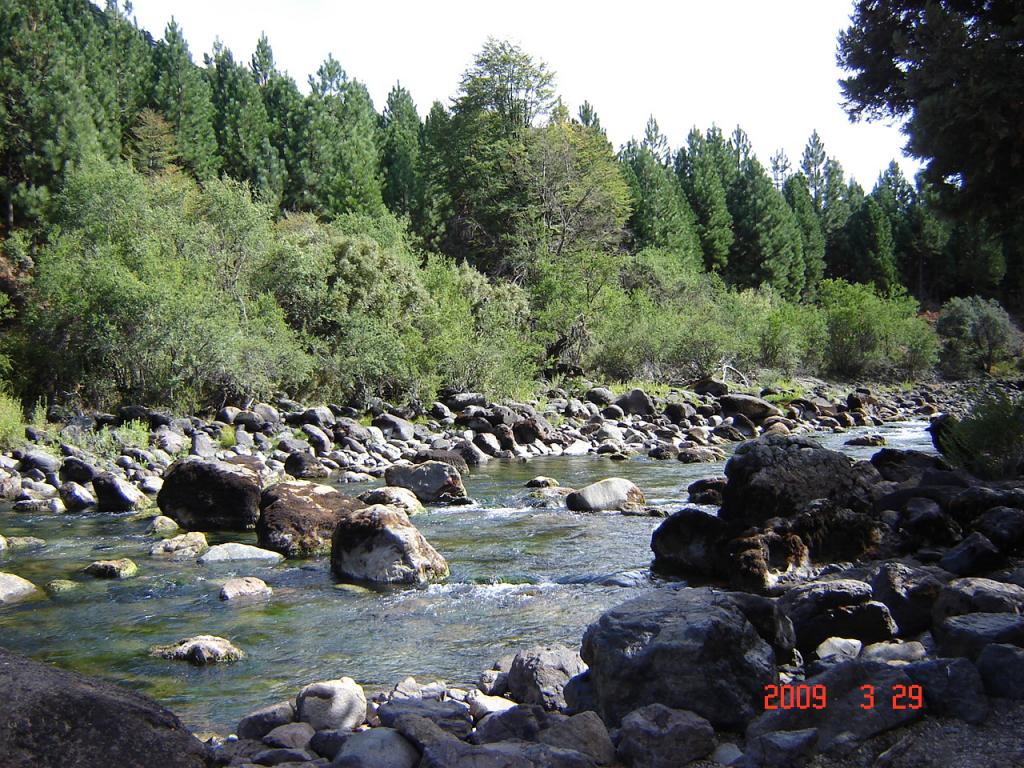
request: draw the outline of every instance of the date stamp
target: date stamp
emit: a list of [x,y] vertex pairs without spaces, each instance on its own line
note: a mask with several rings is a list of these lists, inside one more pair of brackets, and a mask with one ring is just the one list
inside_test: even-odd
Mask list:
[[[765,686],[764,711],[793,709],[804,710],[812,709],[821,710],[828,708],[828,691],[826,685],[790,684],[770,684]],[[920,710],[924,704],[923,691],[921,685],[908,685],[896,684],[887,690],[880,690],[868,683],[859,687],[863,698],[859,707],[864,710],[871,710],[877,707],[887,707],[893,710]]]

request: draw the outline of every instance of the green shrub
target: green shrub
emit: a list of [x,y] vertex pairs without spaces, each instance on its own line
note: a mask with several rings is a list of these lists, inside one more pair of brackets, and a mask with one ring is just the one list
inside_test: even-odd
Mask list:
[[946,371],[954,375],[966,375],[973,371],[981,370],[990,372],[997,363],[1007,358],[1018,344],[1018,335],[1008,314],[995,300],[973,296],[950,299],[942,308],[935,327],[942,340],[942,364]]
[[6,391],[0,390],[0,450],[7,451],[19,446],[25,441],[25,429],[24,416],[20,402]]
[[932,424],[933,439],[937,447],[952,463],[986,479],[1000,479],[1018,477],[1024,470],[1024,396],[1019,393],[1009,394],[996,387],[976,397],[966,417],[958,421],[951,417],[943,417]]

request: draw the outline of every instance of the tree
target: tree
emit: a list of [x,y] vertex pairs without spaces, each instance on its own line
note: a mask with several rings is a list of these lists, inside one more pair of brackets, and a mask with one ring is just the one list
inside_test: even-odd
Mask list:
[[702,253],[696,231],[694,215],[676,178],[670,169],[666,168],[648,145],[630,141],[619,154],[632,194],[632,213],[628,224],[636,251],[648,247],[660,248],[675,254],[681,263],[692,269],[699,269],[703,264]]
[[770,164],[772,179],[773,183],[777,189],[781,190],[791,171],[792,166],[788,157],[784,150],[778,149],[774,155],[770,158]]
[[589,101],[584,101],[578,111],[578,118],[580,123],[585,127],[590,128],[604,135],[605,133],[595,108]]
[[155,76],[153,103],[157,110],[167,118],[175,128],[178,154],[183,164],[199,179],[206,180],[215,176],[221,164],[214,124],[214,110],[210,85],[192,61],[184,35],[173,18],[167,25],[163,40],[157,43],[154,50]]
[[808,299],[812,299],[816,296],[817,287],[825,273],[825,241],[820,222],[809,191],[806,177],[801,174],[795,174],[788,178],[783,187],[783,194],[794,216],[801,235],[803,261],[805,270],[803,296]]
[[850,27],[839,34],[838,63],[851,74],[840,82],[851,119],[902,119],[909,154],[926,161],[926,179],[965,217],[993,217],[1002,229],[1017,217],[1024,201],[1024,100],[1024,58],[1019,54],[1024,31],[1024,16],[1015,2],[958,2],[954,0],[857,0]]
[[848,220],[846,227],[846,246],[849,250],[846,274],[842,276],[853,282],[870,283],[884,296],[900,285],[893,245],[893,240],[889,220],[874,198],[868,197]]
[[953,298],[944,304],[936,323],[936,330],[943,341],[942,363],[953,373],[963,374],[973,370],[991,371],[994,365],[1007,355],[1018,341],[1018,335],[1006,311],[993,299],[986,300],[979,296]]
[[755,157],[749,155],[743,162],[741,174],[730,192],[730,209],[733,213],[735,237],[730,254],[727,275],[732,284],[741,287],[755,287],[765,284],[772,286],[785,298],[794,299],[799,297],[804,288],[805,268],[803,260],[801,234],[792,212],[779,191],[775,189],[766,171]]
[[686,194],[696,218],[697,229],[703,254],[704,267],[709,271],[721,271],[726,267],[730,248],[733,242],[732,217],[728,208],[726,191],[709,143],[695,127],[689,134],[686,149],[680,149],[676,156],[675,168],[678,179]]
[[422,203],[423,187],[420,156],[422,139],[420,135],[422,128],[411,94],[407,90],[396,84],[389,94],[382,118],[383,145],[381,162],[383,178],[383,200],[390,210],[399,215],[413,216]]
[[146,108],[140,114],[131,138],[131,152],[133,163],[138,171],[147,175],[152,175],[174,169],[177,164],[177,149],[173,128],[159,113]]
[[456,106],[456,112],[483,110],[497,115],[501,132],[507,137],[517,134],[533,124],[536,119],[545,115],[555,103],[554,75],[543,61],[535,60],[517,45],[490,37],[476,56],[473,65],[463,74]]
[[340,64],[329,55],[314,77],[310,77],[310,117],[308,149],[312,208],[322,215],[331,218],[346,212],[355,212],[375,215],[384,211],[379,165],[378,120],[365,86],[357,81],[349,81]]
[[800,169],[807,180],[808,189],[816,209],[820,212],[823,206],[825,187],[825,170],[827,157],[824,145],[817,131],[815,129],[811,135],[801,157]]

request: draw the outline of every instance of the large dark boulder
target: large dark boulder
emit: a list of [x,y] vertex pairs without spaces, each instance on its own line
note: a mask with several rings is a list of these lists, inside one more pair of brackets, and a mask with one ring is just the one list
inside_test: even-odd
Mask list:
[[643,389],[636,388],[620,396],[616,399],[614,404],[621,408],[625,415],[629,415],[648,416],[653,415],[655,409],[653,400]]
[[446,503],[459,503],[466,499],[466,491],[459,471],[449,464],[441,461],[429,461],[416,465],[392,465],[385,470],[386,485],[406,488],[412,491],[420,501],[427,504]]
[[157,503],[162,513],[176,522],[186,531],[240,531],[253,529],[259,516],[260,482],[257,473],[243,466],[191,458],[175,461],[165,472],[163,485],[157,497]]
[[[617,725],[631,711],[656,702],[668,707],[693,711],[719,728],[741,728],[760,711],[765,685],[777,682],[776,655],[769,641],[758,630],[774,639],[786,633],[781,625],[789,623],[769,599],[746,595],[737,600],[729,593],[716,593],[709,589],[661,590],[642,595],[606,612],[586,630],[580,654],[591,670],[589,675],[601,717],[610,725]],[[756,626],[746,614],[756,615]]]
[[769,434],[740,445],[725,466],[725,472],[728,482],[724,490],[720,516],[727,522],[733,521],[747,525],[759,525],[773,517],[789,517],[801,511],[812,500],[826,498],[854,511],[864,511],[870,507],[872,487],[881,481],[881,477],[871,463],[854,461],[841,453],[826,449],[808,438]]
[[45,665],[0,649],[0,688],[3,692],[3,714],[0,718],[0,764],[7,768],[150,768],[158,763],[163,768],[206,768],[211,764],[205,746],[186,729],[174,714],[142,694],[99,680]]
[[685,508],[668,517],[652,534],[651,547],[654,554],[653,568],[661,573],[680,576],[695,575],[710,577],[720,575],[724,568],[721,549],[728,527],[717,517],[695,508]]
[[340,493],[331,487],[303,481],[292,481],[275,484],[264,491],[260,501],[260,516],[256,526],[259,547],[282,553],[287,557],[304,557],[330,553],[333,532],[343,516],[366,506],[363,502]]
[[782,416],[781,411],[775,406],[759,397],[741,394],[727,394],[720,397],[719,401],[723,411],[727,415],[740,414],[754,422],[758,423],[771,416]]
[[837,637],[859,639],[865,644],[890,640],[897,634],[898,629],[885,604],[872,600],[873,593],[870,585],[859,580],[844,579],[840,580],[812,582],[791,588],[779,600],[779,606],[791,619],[796,634],[798,650],[807,655],[828,637]]

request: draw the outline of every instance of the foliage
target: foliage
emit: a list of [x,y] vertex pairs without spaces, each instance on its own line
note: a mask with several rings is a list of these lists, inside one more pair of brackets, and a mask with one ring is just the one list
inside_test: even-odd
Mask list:
[[964,468],[986,479],[1002,479],[1019,477],[1024,471],[1024,397],[1019,393],[1008,393],[998,388],[992,388],[977,396],[965,417],[958,421],[948,416],[932,424],[933,440],[945,456],[956,465]]
[[942,340],[942,362],[945,368],[952,373],[962,375],[978,370],[991,371],[995,364],[1009,355],[1019,343],[1018,334],[1006,311],[995,300],[972,296],[951,299],[943,306],[936,324],[936,329]]
[[19,400],[4,390],[0,390],[0,450],[7,451],[20,446],[25,440],[25,421],[22,406]]

